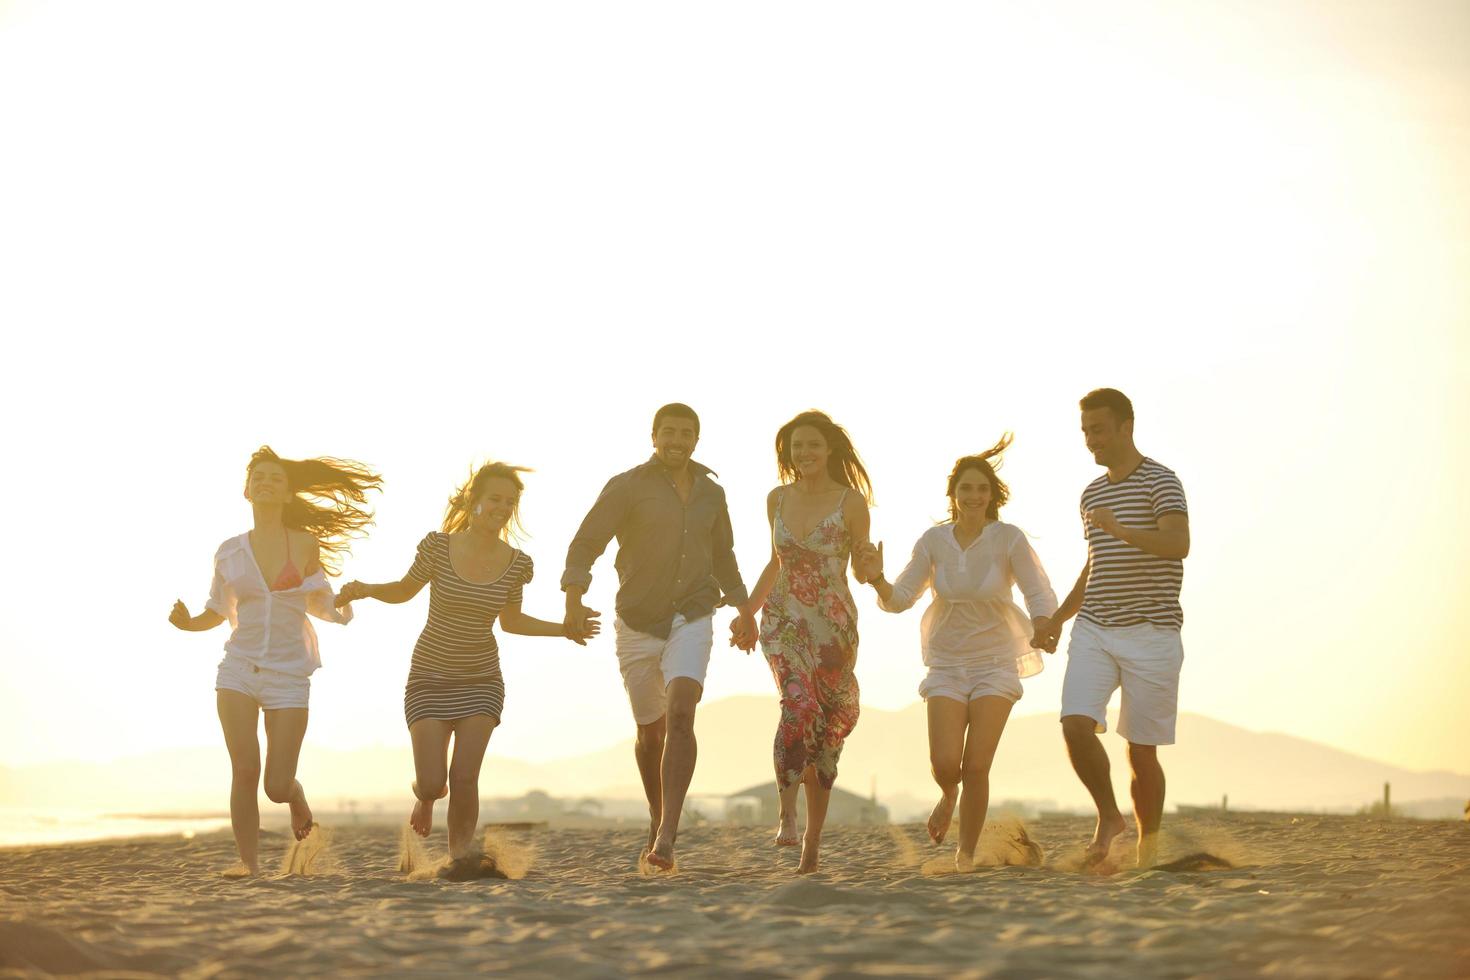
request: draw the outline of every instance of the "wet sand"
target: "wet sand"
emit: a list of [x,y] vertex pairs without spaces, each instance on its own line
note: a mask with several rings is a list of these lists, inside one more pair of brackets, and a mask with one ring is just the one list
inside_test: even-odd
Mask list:
[[[262,852],[272,869],[260,878],[228,882],[217,874],[235,858],[229,834],[0,850],[0,975],[92,972],[195,977],[285,975],[410,975],[503,971],[557,977],[658,974],[665,976],[1171,976],[1441,977],[1470,975],[1470,825],[1344,817],[1209,813],[1169,816],[1160,861],[1209,870],[1133,870],[1100,875],[1071,871],[1092,825],[1083,818],[1055,817],[1031,822],[1026,829],[1044,851],[1043,864],[951,872],[951,849],[929,846],[920,826],[830,828],[821,872],[795,878],[796,850],[770,847],[770,829],[709,824],[682,832],[677,873],[650,877],[636,867],[641,831],[536,829],[491,832],[491,855],[503,877],[451,882],[435,874],[444,849],[442,830],[414,850],[389,826],[337,826],[293,853],[282,834],[263,834]],[[993,856],[1025,861],[1011,827],[1000,823],[981,846]]]

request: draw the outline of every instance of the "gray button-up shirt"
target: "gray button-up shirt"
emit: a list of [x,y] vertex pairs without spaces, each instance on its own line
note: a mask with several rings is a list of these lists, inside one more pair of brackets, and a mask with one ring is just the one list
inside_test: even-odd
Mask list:
[[671,476],[656,457],[610,479],[576,533],[568,551],[561,588],[586,591],[591,581],[591,568],[615,535],[619,545],[615,561],[620,581],[616,602],[617,615],[634,630],[667,638],[676,613],[691,621],[711,614],[718,605],[745,603],[747,596],[733,550],[733,535],[723,488],[710,479],[711,470],[691,460],[688,464],[695,478],[687,505],[680,497]]

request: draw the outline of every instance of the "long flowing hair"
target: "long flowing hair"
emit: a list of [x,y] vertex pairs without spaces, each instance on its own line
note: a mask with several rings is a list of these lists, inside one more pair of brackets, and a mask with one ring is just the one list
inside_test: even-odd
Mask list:
[[808,410],[797,415],[778,430],[775,441],[778,473],[782,482],[790,485],[801,477],[791,455],[791,436],[798,427],[809,426],[818,430],[829,448],[828,473],[834,481],[844,486],[858,490],[871,507],[873,500],[871,482],[862,462],[847,432],[822,411]]
[[365,504],[368,490],[381,490],[382,477],[355,460],[324,457],[296,460],[281,457],[268,446],[261,446],[251,457],[247,467],[246,484],[257,465],[266,462],[276,463],[284,470],[290,497],[283,507],[282,520],[285,527],[307,531],[317,540],[320,550],[320,565],[330,576],[340,574],[342,560],[350,551],[351,540],[364,535],[373,522],[373,513]]
[[510,517],[500,534],[503,540],[521,540],[528,536],[520,520],[519,494],[525,489],[519,473],[533,472],[529,468],[517,466],[502,462],[490,462],[472,470],[469,477],[449,499],[441,529],[446,533],[454,533],[468,528],[475,500],[483,494],[489,481],[498,478],[509,480],[517,489],[518,498]]
[[1001,464],[1001,455],[1013,441],[1013,435],[1007,431],[995,445],[981,453],[965,456],[958,459],[948,479],[947,492],[950,523],[958,523],[959,516],[954,497],[961,475],[968,469],[979,469],[990,484],[991,493],[986,516],[997,521],[999,508],[1009,501],[1009,487],[997,476],[996,471]]

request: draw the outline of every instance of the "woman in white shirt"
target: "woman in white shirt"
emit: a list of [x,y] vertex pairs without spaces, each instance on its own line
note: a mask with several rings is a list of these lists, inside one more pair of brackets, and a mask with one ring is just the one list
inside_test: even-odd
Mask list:
[[[926,531],[915,544],[910,562],[891,585],[882,575],[882,545],[866,548],[855,564],[878,593],[880,608],[895,613],[908,609],[928,590],[934,595],[921,620],[922,655],[928,670],[919,690],[927,705],[932,772],[942,794],[928,821],[928,833],[937,844],[945,839],[958,801],[960,812],[960,831],[955,860],[957,870],[970,870],[988,806],[988,771],[1013,704],[1023,695],[1020,679],[1043,669],[1036,648],[1059,604],[1041,564],[1021,530],[998,520],[998,512],[1010,493],[991,465],[1011,442],[1009,433],[989,450],[957,460],[947,482],[950,520]],[[1030,617],[1015,606],[1011,589],[1019,583]]]
[[267,744],[263,786],[270,801],[289,804],[294,837],[304,840],[313,826],[312,813],[295,773],[307,723],[310,674],[321,665],[316,635],[306,615],[343,624],[351,619],[351,606],[336,607],[327,574],[337,574],[350,537],[371,524],[371,513],[363,506],[368,490],[380,488],[381,478],[356,461],[326,458],[289,460],[262,446],[250,459],[244,495],[253,508],[254,529],[224,542],[216,552],[213,579],[205,611],[192,617],[182,601],[176,602],[168,620],[185,631],[208,631],[228,619],[232,628],[216,678],[217,709],[232,764],[231,821],[242,864],[224,873],[231,878],[258,873],[260,753],[257,736],[258,714],[263,709]]

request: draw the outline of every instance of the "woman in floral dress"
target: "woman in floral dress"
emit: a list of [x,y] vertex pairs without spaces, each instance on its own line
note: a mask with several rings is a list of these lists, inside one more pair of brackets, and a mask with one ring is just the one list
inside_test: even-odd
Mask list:
[[[738,635],[755,637],[754,610],[762,612],[758,638],[773,672],[781,698],[781,717],[773,751],[780,802],[780,823],[775,843],[787,846],[802,845],[799,874],[816,870],[823,825],[843,743],[855,726],[859,712],[859,688],[853,671],[857,652],[856,609],[846,580],[850,555],[868,547],[871,482],[846,432],[822,412],[808,411],[783,424],[776,437],[777,467],[782,483],[768,494],[767,511],[772,533],[772,555],[731,629]],[[798,786],[805,786],[807,810],[806,831],[798,842],[796,812]]]

